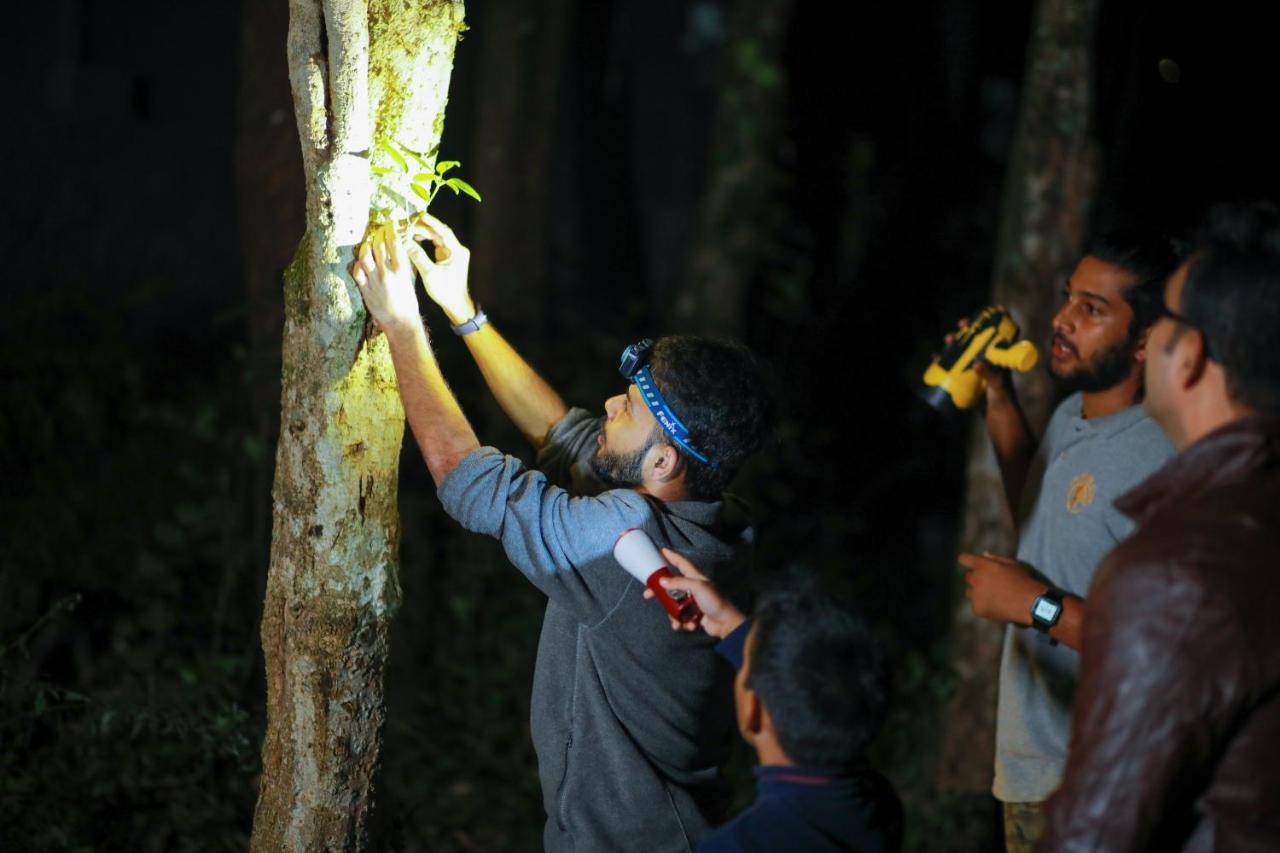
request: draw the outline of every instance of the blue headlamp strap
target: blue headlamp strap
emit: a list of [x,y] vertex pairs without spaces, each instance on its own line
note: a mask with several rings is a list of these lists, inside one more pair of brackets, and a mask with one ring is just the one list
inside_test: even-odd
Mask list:
[[713,468],[719,467],[690,445],[688,429],[674,414],[660,392],[648,368],[644,366],[634,370],[630,377],[637,387],[644,402],[665,432],[682,448],[695,458]]

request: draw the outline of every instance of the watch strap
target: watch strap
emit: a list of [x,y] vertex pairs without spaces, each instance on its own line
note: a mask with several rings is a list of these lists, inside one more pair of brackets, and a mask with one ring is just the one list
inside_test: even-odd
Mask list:
[[476,331],[488,322],[487,316],[481,308],[477,305],[476,312],[472,318],[464,322],[451,327],[453,332],[460,337],[465,336]]

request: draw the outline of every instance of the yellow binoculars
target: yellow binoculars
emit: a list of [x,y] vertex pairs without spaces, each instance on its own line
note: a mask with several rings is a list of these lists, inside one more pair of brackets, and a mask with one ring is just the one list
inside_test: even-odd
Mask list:
[[924,372],[921,396],[938,411],[970,409],[985,389],[985,383],[973,367],[979,361],[998,367],[1024,372],[1031,370],[1038,361],[1038,352],[1034,344],[1027,340],[1018,340],[1020,330],[1008,312],[998,307],[991,306],[984,309],[961,330]]

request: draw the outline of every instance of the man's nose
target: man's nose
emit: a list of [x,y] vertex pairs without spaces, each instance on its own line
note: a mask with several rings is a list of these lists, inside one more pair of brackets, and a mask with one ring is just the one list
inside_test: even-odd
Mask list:
[[1073,327],[1073,314],[1071,302],[1067,302],[1062,307],[1055,315],[1051,324],[1053,331],[1058,332],[1065,332],[1070,331]]
[[623,395],[619,394],[605,400],[605,409],[608,419],[612,420],[620,409],[622,405]]

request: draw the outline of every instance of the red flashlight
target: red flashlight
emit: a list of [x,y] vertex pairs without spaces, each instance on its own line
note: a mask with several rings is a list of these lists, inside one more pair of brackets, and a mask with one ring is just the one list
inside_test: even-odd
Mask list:
[[648,535],[638,527],[625,530],[618,538],[613,548],[614,557],[628,573],[652,590],[657,599],[672,618],[681,623],[698,623],[703,616],[694,598],[683,590],[667,590],[661,586],[660,579],[673,577],[674,573]]

